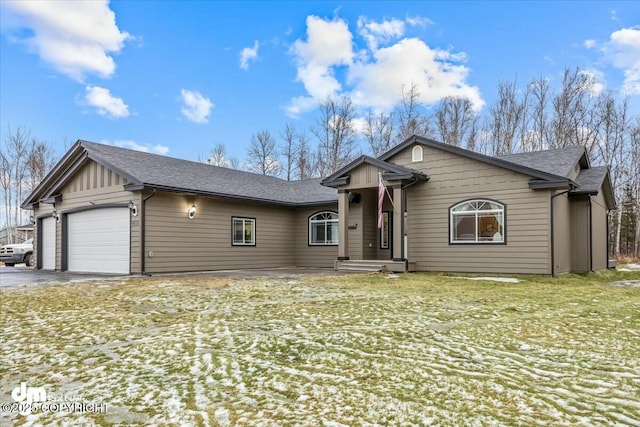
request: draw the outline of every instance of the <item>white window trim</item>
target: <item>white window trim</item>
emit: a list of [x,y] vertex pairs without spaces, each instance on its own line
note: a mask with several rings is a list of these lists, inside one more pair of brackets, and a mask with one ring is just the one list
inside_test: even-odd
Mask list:
[[[380,231],[380,240],[379,249],[390,249],[390,227],[389,229],[390,211],[382,211],[383,218],[382,227],[379,231]],[[383,243],[386,237],[386,245]],[[386,221],[383,220],[386,216]]]
[[[331,223],[338,223],[339,220],[336,212],[332,211],[322,211],[314,214],[309,217],[308,226],[308,246],[338,246],[339,236],[336,236],[336,242],[328,242],[326,238],[328,225]],[[317,243],[312,242],[312,224],[325,223],[325,242],[321,243],[317,242]],[[328,219],[314,220],[313,218],[326,213],[336,215],[336,218],[332,219]]]
[[[505,212],[505,205],[497,201],[488,199],[471,199],[459,203],[449,208],[449,242],[456,244],[505,244],[506,225],[505,221],[506,217]],[[492,214],[496,216],[501,215],[502,217],[502,231],[500,240],[478,240],[478,217],[479,215]],[[457,216],[471,215],[469,214],[475,214],[475,227],[474,234],[475,240],[455,240],[454,225],[455,223],[454,218]],[[483,202],[500,205],[502,209],[478,210],[455,212],[453,210],[462,205],[476,202]]]
[[419,162],[423,161],[423,150],[422,146],[418,145],[417,145],[413,147],[412,152],[412,162]]
[[[256,218],[237,217],[233,216],[232,219],[232,246],[256,246]],[[244,239],[244,229],[247,222],[252,223],[252,241],[247,243]],[[235,240],[236,221],[242,221],[243,241],[239,242]]]

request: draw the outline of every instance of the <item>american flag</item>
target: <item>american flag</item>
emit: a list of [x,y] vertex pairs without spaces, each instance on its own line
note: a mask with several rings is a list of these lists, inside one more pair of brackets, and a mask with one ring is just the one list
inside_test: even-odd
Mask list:
[[382,178],[381,173],[379,173],[378,197],[378,229],[382,229],[383,223],[383,214],[382,216],[385,188]]

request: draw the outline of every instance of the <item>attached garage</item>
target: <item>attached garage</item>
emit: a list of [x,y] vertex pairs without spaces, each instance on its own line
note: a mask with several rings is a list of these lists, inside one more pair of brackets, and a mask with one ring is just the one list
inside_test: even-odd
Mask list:
[[115,207],[111,208],[99,208],[67,214],[67,240],[66,251],[68,271],[77,272],[90,272],[124,274],[130,274],[130,210],[126,207]]
[[41,219],[40,222],[41,231],[40,229],[39,252],[39,268],[46,270],[55,270],[56,254],[56,219],[50,216]]

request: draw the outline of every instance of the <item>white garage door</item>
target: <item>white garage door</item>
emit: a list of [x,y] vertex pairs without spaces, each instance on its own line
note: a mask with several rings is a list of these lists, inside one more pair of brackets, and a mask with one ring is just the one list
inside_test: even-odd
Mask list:
[[113,273],[130,274],[130,216],[128,208],[104,208],[69,214],[68,219],[68,244],[67,258],[69,271],[80,272]]
[[41,258],[42,256],[41,268],[47,270],[55,270],[56,246],[56,220],[52,217],[48,217],[41,220],[41,225],[42,229],[40,247],[41,245]]

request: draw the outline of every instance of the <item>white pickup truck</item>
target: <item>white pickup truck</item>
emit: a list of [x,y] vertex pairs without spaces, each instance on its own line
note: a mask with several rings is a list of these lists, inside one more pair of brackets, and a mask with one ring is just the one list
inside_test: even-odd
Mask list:
[[33,239],[29,239],[22,243],[18,244],[11,244],[0,247],[0,262],[4,263],[6,266],[11,267],[16,264],[23,263],[30,267],[33,266]]

